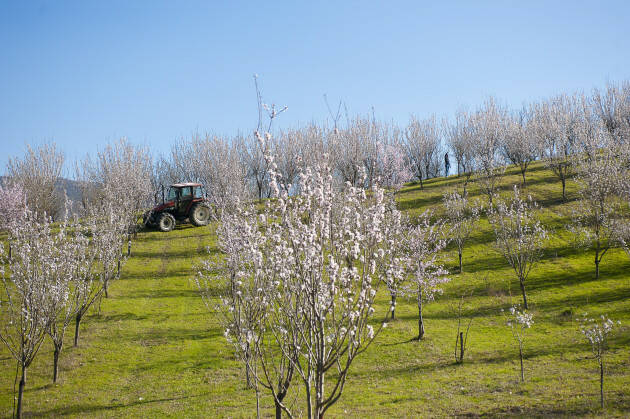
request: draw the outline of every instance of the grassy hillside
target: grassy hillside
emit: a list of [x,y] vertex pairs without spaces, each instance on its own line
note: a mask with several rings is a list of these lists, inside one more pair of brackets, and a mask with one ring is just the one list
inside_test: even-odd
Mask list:
[[[417,315],[414,300],[401,300],[397,309],[397,317],[354,365],[343,396],[327,416],[374,417],[497,416],[596,416],[627,417],[630,413],[630,259],[620,249],[613,249],[603,258],[600,280],[594,280],[593,253],[574,248],[571,235],[564,230],[576,191],[574,184],[568,186],[569,203],[562,202],[560,183],[538,163],[529,171],[526,191],[544,207],[544,223],[555,231],[541,263],[532,270],[527,286],[535,324],[525,338],[525,384],[519,381],[518,349],[500,310],[521,301],[517,281],[504,259],[494,250],[492,230],[484,218],[464,253],[464,274],[454,274],[443,295],[425,308],[426,337],[422,342],[410,341],[417,333]],[[223,336],[217,317],[208,312],[190,279],[206,248],[216,252],[216,240],[210,229],[183,226],[170,233],[146,232],[139,235],[120,281],[112,284],[109,297],[83,323],[79,348],[71,347],[72,329],[68,333],[67,345],[60,361],[60,381],[52,386],[52,348],[47,342],[31,368],[24,397],[26,415],[36,416],[111,417],[255,417],[255,398],[252,391],[245,389],[243,371]],[[621,320],[622,328],[614,332],[606,358],[606,410],[599,411],[598,367],[576,319],[586,311],[592,316],[606,313],[615,320]],[[432,207],[438,215],[443,191],[461,186],[461,179],[451,177],[426,181],[422,191],[418,185],[408,186],[397,195],[401,207],[413,215]],[[3,346],[0,350],[0,416],[10,416],[16,365]],[[453,356],[457,323],[457,306],[462,295],[466,295],[462,317],[473,318],[464,365],[456,365]],[[505,192],[521,178],[512,168],[503,181]],[[452,249],[444,256],[448,267],[457,272],[456,252]],[[384,313],[389,302],[385,288],[379,293],[379,310]],[[265,393],[262,403],[265,415],[272,416],[273,402]],[[302,407],[302,388],[295,382],[292,395]],[[474,185],[468,187],[472,196],[479,195]]]

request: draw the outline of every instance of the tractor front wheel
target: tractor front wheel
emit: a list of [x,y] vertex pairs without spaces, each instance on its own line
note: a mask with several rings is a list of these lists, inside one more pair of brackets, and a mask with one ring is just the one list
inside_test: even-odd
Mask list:
[[208,205],[204,203],[199,203],[194,206],[191,211],[190,216],[190,222],[196,226],[203,226],[208,224],[210,220],[211,211]]
[[172,214],[166,213],[162,213],[159,217],[158,221],[158,225],[159,229],[163,232],[168,232],[174,229],[176,224],[176,221]]

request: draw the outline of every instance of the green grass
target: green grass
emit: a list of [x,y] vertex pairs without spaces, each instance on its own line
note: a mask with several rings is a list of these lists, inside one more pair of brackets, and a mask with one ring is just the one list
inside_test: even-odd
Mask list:
[[[413,300],[398,301],[397,316],[353,366],[342,399],[330,410],[329,417],[412,417],[481,416],[560,417],[591,416],[628,417],[630,411],[630,259],[620,249],[612,249],[602,260],[600,280],[594,280],[593,253],[573,248],[570,234],[564,230],[570,206],[575,205],[576,185],[568,183],[568,203],[561,201],[560,182],[537,162],[528,173],[527,193],[544,206],[543,219],[555,232],[547,245],[543,260],[533,270],[526,285],[535,323],[525,338],[525,383],[519,383],[518,350],[500,310],[520,301],[519,287],[510,268],[493,247],[493,235],[487,221],[482,220],[464,253],[464,274],[456,274],[436,301],[426,306],[426,338],[420,342],[409,340],[417,334],[417,314]],[[79,347],[71,347],[72,332],[70,328],[61,358],[59,383],[52,385],[52,347],[46,342],[29,371],[24,399],[26,416],[117,417],[255,417],[255,393],[245,388],[243,370],[223,336],[217,316],[208,312],[190,279],[207,246],[216,252],[216,239],[207,228],[182,226],[170,233],[148,232],[139,234],[120,280],[111,284],[110,297],[102,301],[100,315],[94,312],[83,322]],[[623,323],[610,340],[610,350],[606,355],[605,410],[599,410],[598,368],[576,320],[584,311],[592,315],[606,314]],[[401,207],[414,216],[431,207],[439,217],[442,193],[449,188],[461,187],[461,180],[453,176],[425,182],[423,190],[417,184],[404,188],[397,197]],[[0,416],[10,416],[16,365],[4,347],[0,348]],[[455,364],[453,355],[457,322],[457,305],[462,294],[467,294],[463,317],[473,318],[464,365]],[[519,173],[512,167],[502,182],[504,193],[520,180]],[[456,273],[456,252],[452,248],[443,256],[448,267]],[[294,381],[292,397],[297,397],[297,406],[304,406],[300,382]],[[264,415],[272,416],[273,402],[265,393],[262,400]],[[379,295],[379,312],[385,311],[389,300],[384,288]],[[469,186],[470,194],[485,200],[474,184]]]

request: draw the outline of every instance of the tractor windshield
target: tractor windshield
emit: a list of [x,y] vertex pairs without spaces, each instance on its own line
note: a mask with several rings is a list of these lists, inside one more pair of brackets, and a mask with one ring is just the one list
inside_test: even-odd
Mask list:
[[203,191],[201,187],[200,186],[196,186],[194,189],[194,194],[195,198],[203,198]]
[[171,201],[176,199],[177,195],[177,189],[172,187],[170,187],[168,191],[167,200],[167,201]]

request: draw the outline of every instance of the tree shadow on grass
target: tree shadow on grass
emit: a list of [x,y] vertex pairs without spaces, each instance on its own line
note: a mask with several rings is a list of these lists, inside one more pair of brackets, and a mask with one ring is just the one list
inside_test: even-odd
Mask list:
[[155,328],[145,329],[141,331],[120,332],[119,339],[135,342],[139,342],[143,346],[156,346],[169,344],[173,344],[184,341],[189,341],[208,340],[219,337],[223,335],[223,330],[217,327],[206,330],[194,329],[183,327],[170,327],[166,328]]
[[123,298],[127,299],[146,298],[153,298],[157,299],[168,298],[200,298],[200,294],[198,288],[182,289],[169,289],[161,288],[163,289],[143,290],[135,291],[127,293]]
[[[463,364],[459,364],[453,361],[434,363],[419,363],[415,365],[406,364],[386,369],[374,369],[368,368],[361,373],[368,375],[372,374],[376,372],[384,378],[397,377],[404,375],[415,375],[413,374],[441,370],[451,370],[468,366],[495,364],[503,364],[507,362],[515,362],[519,360],[518,348],[515,346],[513,350],[507,349],[500,347],[495,351],[487,353],[476,353],[469,351],[468,355]],[[562,354],[572,354],[581,353],[590,349],[585,339],[582,345],[567,340],[553,346],[525,347],[524,358],[525,362],[535,362],[535,358],[551,356],[558,356]],[[612,350],[623,350],[620,348],[626,348],[630,340],[630,335],[625,334],[612,337],[609,341],[609,345]],[[399,343],[399,344],[410,343],[418,343],[412,339],[408,341]]]
[[560,406],[557,404],[548,405],[540,404],[534,404],[527,406],[513,406],[497,407],[487,413],[481,414],[474,412],[457,413],[454,417],[471,418],[481,417],[490,418],[503,418],[507,417],[518,418],[544,418],[559,417],[564,418],[579,417],[608,416],[606,415],[617,416],[611,412],[607,414],[607,410],[611,408],[626,412],[630,412],[630,400],[624,393],[617,393],[615,398],[607,402],[605,411],[601,411],[596,396],[579,400],[571,400],[569,405]]
[[[71,406],[55,408],[47,410],[35,412],[25,412],[25,415],[36,417],[54,417],[75,414],[83,414],[83,416],[91,414],[96,414],[97,412],[118,410],[118,409],[142,405],[188,399],[206,396],[210,393],[208,392],[205,393],[185,396],[178,396],[167,398],[160,398],[143,400],[139,400],[127,403],[116,403],[100,405],[96,404],[79,404]],[[124,412],[120,412],[121,416]]]
[[[104,323],[133,320],[131,321],[139,321],[146,320],[150,318],[153,320],[157,320],[154,315],[144,315],[140,316],[134,313],[126,312],[127,313],[109,314],[103,314],[94,316],[90,316],[90,322]],[[162,321],[169,317],[167,316],[163,316],[158,320]]]
[[132,251],[132,257],[151,259],[159,259],[163,258],[174,259],[181,259],[199,256],[200,255],[212,255],[219,254],[220,250],[216,247],[210,247],[209,251],[205,248],[198,252],[196,245],[194,248],[190,248],[175,250],[170,249],[166,251],[161,250],[145,251]]
[[382,344],[380,346],[388,347],[393,346],[397,346],[406,344],[414,342],[419,342],[418,338],[416,337],[412,337],[412,338],[402,341],[392,343]]

